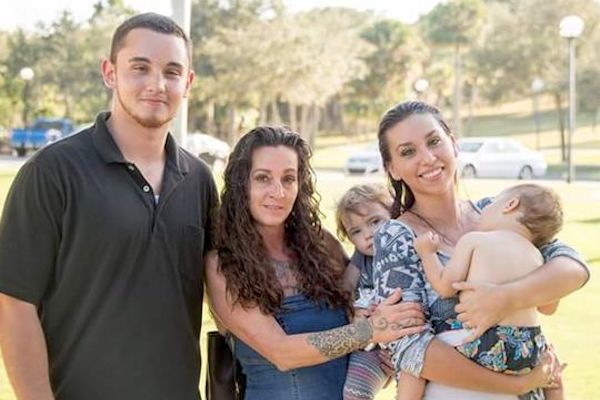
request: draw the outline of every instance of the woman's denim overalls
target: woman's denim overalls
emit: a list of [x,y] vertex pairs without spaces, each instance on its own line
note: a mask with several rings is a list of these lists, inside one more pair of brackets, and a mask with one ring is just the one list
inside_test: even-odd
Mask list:
[[[281,372],[272,364],[240,340],[236,340],[235,353],[242,366],[243,371],[246,375],[246,389],[245,400],[341,400],[347,365],[347,360],[346,356],[318,365],[290,370],[286,372]],[[320,306],[303,295],[299,294],[284,298],[281,310],[275,317],[283,329],[288,335],[300,333],[316,332],[338,327],[347,324],[347,318],[344,311],[340,308],[331,309],[324,305]]]

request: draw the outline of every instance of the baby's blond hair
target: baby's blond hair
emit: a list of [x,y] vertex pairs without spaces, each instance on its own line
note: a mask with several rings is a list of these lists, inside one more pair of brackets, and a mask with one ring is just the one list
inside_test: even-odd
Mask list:
[[391,193],[384,185],[376,183],[369,183],[356,185],[350,188],[339,201],[336,208],[336,213],[337,235],[341,240],[350,239],[343,224],[343,220],[350,214],[362,215],[360,209],[365,205],[371,203],[378,203],[390,211],[393,200]]
[[563,212],[560,198],[556,192],[550,188],[535,184],[520,184],[507,189],[502,193],[519,198],[519,208],[521,215],[517,220],[528,229],[532,235],[532,243],[538,247],[551,241],[560,230],[563,224]]

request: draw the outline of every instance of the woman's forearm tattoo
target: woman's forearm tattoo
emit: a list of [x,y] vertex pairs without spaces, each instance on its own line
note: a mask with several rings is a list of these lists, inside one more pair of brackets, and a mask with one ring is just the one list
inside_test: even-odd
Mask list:
[[369,343],[373,335],[373,329],[370,323],[367,319],[361,319],[356,322],[342,327],[326,331],[308,334],[307,342],[316,348],[321,354],[329,359],[333,359],[349,353],[358,349],[366,347]]

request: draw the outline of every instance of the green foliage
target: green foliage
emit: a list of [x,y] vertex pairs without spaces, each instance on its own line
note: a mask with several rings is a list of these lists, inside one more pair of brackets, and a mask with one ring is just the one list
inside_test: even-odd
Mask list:
[[[414,95],[413,83],[420,78],[429,80],[429,90],[421,98],[444,107],[450,104],[454,77],[471,107],[483,104],[494,104],[530,95],[530,82],[537,77],[546,81],[545,91],[554,95],[557,107],[565,106],[567,73],[565,40],[558,36],[558,23],[565,14],[577,13],[585,19],[586,27],[577,44],[579,106],[581,110],[592,113],[598,106],[600,74],[596,65],[600,55],[600,2],[589,0],[454,0],[442,2],[413,25],[346,8],[323,8],[290,15],[282,0],[193,0],[191,36],[194,46],[192,64],[198,78],[190,94],[189,121],[192,130],[200,129],[234,139],[239,132],[257,123],[286,123],[312,137],[319,127],[335,132],[355,133],[372,129],[379,115],[391,105]],[[0,126],[21,125],[26,103],[30,107],[29,117],[50,114],[69,116],[80,122],[90,121],[93,115],[110,104],[110,92],[103,86],[98,62],[107,55],[112,32],[119,23],[133,13],[121,0],[100,0],[94,6],[94,14],[86,21],[77,21],[67,12],[58,15],[55,20],[32,31],[0,32]],[[33,68],[36,77],[26,87],[18,72],[25,66]],[[462,64],[462,77],[453,72],[455,59]],[[26,88],[30,102],[23,102]]]
[[434,43],[444,45],[452,45],[472,43],[476,39],[479,34],[484,21],[485,11],[484,3],[480,0],[454,0],[440,3],[425,17],[427,36]]

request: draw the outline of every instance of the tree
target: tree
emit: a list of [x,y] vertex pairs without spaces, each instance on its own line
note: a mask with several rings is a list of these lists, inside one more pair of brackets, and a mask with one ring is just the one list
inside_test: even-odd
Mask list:
[[[490,6],[494,5],[494,11],[489,13],[492,19],[491,29],[486,33],[486,39],[477,56],[480,74],[485,77],[485,95],[493,102],[517,96],[530,95],[530,83],[536,76],[545,82],[546,92],[554,98],[560,137],[563,161],[566,155],[565,125],[563,107],[567,85],[567,48],[566,41],[558,35],[558,26],[562,17],[571,14],[579,14],[585,18],[586,27],[577,47],[580,72],[597,62],[598,34],[599,30],[600,4],[590,0],[528,0],[517,2],[490,2]],[[578,85],[585,92],[588,88]],[[587,79],[594,79],[592,74]]]
[[376,118],[392,105],[404,97],[411,89],[411,84],[420,72],[415,71],[416,67],[424,56],[423,46],[416,33],[413,29],[397,20],[385,19],[376,21],[362,31],[360,37],[370,45],[371,50],[363,59],[368,71],[364,78],[353,80],[349,95],[354,102],[350,107],[361,110],[360,114],[372,118]]
[[462,71],[461,50],[476,40],[481,31],[485,16],[485,6],[482,0],[452,0],[438,5],[423,19],[426,35],[433,44],[440,46],[452,46],[454,50],[454,72],[453,119],[453,127],[455,132],[461,133],[461,125],[460,112],[462,92]]

